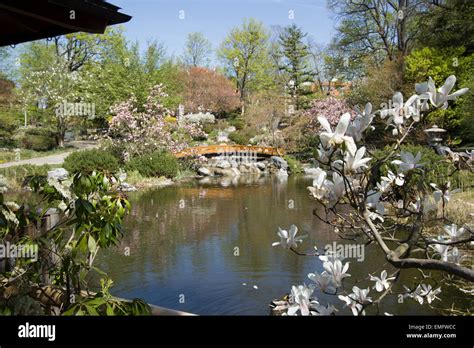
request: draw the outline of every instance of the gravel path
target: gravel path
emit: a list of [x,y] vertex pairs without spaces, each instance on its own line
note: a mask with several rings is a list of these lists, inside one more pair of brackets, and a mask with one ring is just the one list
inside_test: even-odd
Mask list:
[[75,147],[69,151],[61,153],[54,155],[33,158],[24,160],[16,161],[1,163],[0,168],[6,168],[15,166],[28,164],[35,165],[42,165],[46,164],[55,165],[63,163],[65,158],[76,149],[88,149],[97,147],[97,143],[92,141],[71,141],[66,144]]

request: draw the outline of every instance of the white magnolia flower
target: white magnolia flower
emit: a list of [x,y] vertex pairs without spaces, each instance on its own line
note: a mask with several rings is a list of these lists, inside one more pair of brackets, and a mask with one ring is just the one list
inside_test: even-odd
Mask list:
[[391,171],[389,170],[387,174],[387,176],[382,176],[381,178],[381,182],[377,183],[377,187],[380,192],[384,193],[389,191],[391,187],[394,183],[398,186],[403,186],[405,181],[405,177],[403,173],[398,173],[400,174],[396,175]]
[[463,239],[461,238],[465,231],[464,227],[458,228],[459,227],[455,224],[450,224],[452,225],[445,225],[444,228],[451,241],[455,242],[456,241]]
[[463,88],[459,90],[452,94],[449,94],[454,86],[456,81],[456,77],[454,75],[450,75],[446,80],[443,86],[436,90],[435,83],[430,76],[428,82],[421,84],[417,84],[416,87],[417,91],[423,93],[420,96],[421,99],[429,99],[433,106],[438,107],[447,108],[449,100],[453,100],[469,91],[469,88]]
[[344,160],[338,160],[333,163],[340,168],[344,168],[344,173],[357,173],[362,169],[367,168],[367,164],[371,159],[370,157],[364,158],[363,157],[365,153],[366,149],[365,147],[360,147],[356,152],[354,156],[349,153],[345,153]]
[[319,200],[323,199],[327,196],[329,192],[329,188],[327,186],[327,179],[326,181],[327,174],[325,171],[321,170],[321,171],[316,177],[313,181],[313,186],[311,186],[307,187],[310,192],[313,196],[315,198]]
[[397,127],[403,125],[404,121],[412,116],[415,121],[419,121],[420,117],[419,109],[412,105],[418,100],[419,96],[415,95],[411,96],[404,104],[403,96],[400,92],[396,92],[392,98],[393,104],[393,108],[388,108],[380,111],[380,115],[382,119],[389,116],[387,123],[389,124],[393,123]]
[[457,247],[453,247],[451,251],[448,254],[448,261],[456,264],[459,265],[466,259],[468,259],[468,255],[465,255],[461,254],[461,253]]
[[313,306],[316,311],[317,312],[313,315],[324,316],[328,316],[333,315],[336,310],[336,308],[332,305],[328,304],[327,306],[319,305],[321,304],[317,304]]
[[425,297],[427,301],[429,304],[436,299],[439,299],[436,295],[442,292],[440,287],[434,290],[433,290],[431,285],[429,284],[421,284],[420,296],[423,297]]
[[412,291],[412,290],[407,287],[408,286],[403,285],[403,286],[407,292],[405,293],[403,297],[407,297],[411,298],[415,300],[421,304],[423,304],[424,300],[424,298],[420,295],[421,291],[421,288],[419,284],[416,289]]
[[289,301],[290,303],[287,314],[290,315],[296,315],[297,312],[300,311],[301,315],[306,316],[310,315],[312,311],[311,310],[314,305],[318,304],[317,300],[312,300],[310,297],[315,289],[310,288],[305,285],[300,285],[298,286],[292,286],[292,290]]
[[329,161],[329,157],[330,153],[325,149],[324,148],[320,142],[317,152],[318,154],[318,158],[321,162],[325,163]]
[[332,278],[325,270],[321,274],[317,273],[310,273],[308,274],[308,278],[313,281],[316,285],[322,292],[333,293],[337,290],[333,287]]
[[356,146],[353,138],[349,136],[345,135],[350,121],[350,114],[345,112],[341,117],[337,126],[334,132],[332,130],[327,118],[321,115],[317,117],[318,120],[325,131],[320,133],[320,138],[324,145],[336,146],[344,144],[346,150],[350,152],[351,154],[355,154],[356,150]]
[[402,160],[395,160],[390,163],[395,164],[399,167],[399,172],[405,172],[409,171],[413,169],[422,167],[422,166],[419,162],[421,158],[421,154],[422,153],[418,152],[415,157],[412,153],[408,152],[404,152],[402,151],[400,155],[401,159]]
[[280,237],[280,241],[272,243],[272,246],[282,245],[281,246],[286,249],[295,248],[297,247],[297,243],[301,243],[306,236],[302,236],[296,237],[296,236],[298,229],[295,225],[291,225],[289,231],[284,230],[279,227],[278,236]]
[[387,279],[387,274],[386,270],[384,270],[381,272],[381,276],[380,278],[375,276],[370,275],[370,280],[375,281],[376,283],[374,287],[378,292],[380,292],[389,288],[390,284],[389,281],[395,279],[395,277],[388,277]]
[[360,313],[365,315],[365,310],[362,310],[365,304],[371,303],[371,298],[367,296],[369,292],[369,288],[365,289],[361,289],[356,286],[352,288],[353,293],[346,296],[340,295],[337,297],[341,300],[344,301],[347,307],[351,308],[353,315],[356,316]]
[[323,263],[323,267],[332,278],[333,283],[335,287],[340,287],[342,284],[342,280],[347,277],[350,277],[350,274],[346,273],[349,267],[349,262],[347,262],[343,265],[341,260],[339,259],[335,259],[331,261],[329,261],[329,260]]
[[[350,124],[348,128],[347,133],[349,136],[353,137],[356,142],[360,141],[362,138],[363,132],[368,129],[375,115],[372,112],[372,103],[367,103],[363,112],[360,111],[358,107],[355,108],[357,113],[356,117],[354,119]],[[372,129],[375,127],[371,127]]]
[[382,193],[371,190],[368,193],[366,204],[369,209],[375,210],[378,214],[383,215],[385,212],[385,208],[383,204],[380,200]]
[[387,174],[387,176],[383,176],[380,178],[384,181],[387,181],[391,183],[396,182],[394,183],[398,186],[403,186],[405,181],[405,177],[403,173],[400,173],[396,175],[391,171],[389,170]]
[[415,202],[410,202],[410,207],[416,212],[420,212],[422,208],[424,213],[426,213],[431,211],[437,208],[437,206],[435,202],[429,197],[425,197],[422,201],[420,197],[417,197]]
[[[448,261],[448,257],[449,245],[441,244],[433,244],[429,246],[434,249],[441,257],[441,260],[446,262]],[[442,240],[440,237],[438,240]]]
[[334,200],[336,200],[336,201],[344,195],[345,191],[345,185],[344,180],[342,176],[336,172],[333,172],[333,179],[329,186],[331,190],[331,192],[334,196]]
[[433,193],[435,201],[438,202],[442,199],[444,203],[448,203],[451,199],[451,195],[460,191],[460,189],[450,190],[450,183],[448,180],[448,182],[440,187],[433,183],[429,185],[435,189]]

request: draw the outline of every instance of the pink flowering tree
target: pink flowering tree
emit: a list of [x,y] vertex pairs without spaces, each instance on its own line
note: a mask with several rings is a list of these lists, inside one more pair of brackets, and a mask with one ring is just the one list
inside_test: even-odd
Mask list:
[[161,84],[154,87],[151,91],[145,104],[140,109],[134,96],[127,101],[112,107],[111,111],[114,115],[109,123],[109,139],[117,149],[118,147],[122,153],[127,153],[131,156],[140,155],[162,149],[172,152],[176,152],[188,147],[193,139],[199,139],[207,137],[206,133],[202,130],[198,124],[174,122],[174,119],[166,119],[174,113],[163,105],[162,100],[168,95],[164,92],[164,88]]
[[335,125],[339,122],[340,116],[346,113],[350,113],[352,118],[355,117],[356,113],[348,104],[345,99],[336,98],[331,96],[324,99],[318,99],[311,102],[310,108],[306,111],[305,115],[309,118],[309,122],[307,126],[308,130],[314,133],[320,130],[320,125],[317,119],[318,116],[323,115],[327,118],[328,122],[332,125]]

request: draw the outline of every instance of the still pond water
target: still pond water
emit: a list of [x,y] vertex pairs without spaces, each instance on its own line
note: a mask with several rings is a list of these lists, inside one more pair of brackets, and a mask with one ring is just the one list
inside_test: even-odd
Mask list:
[[[114,281],[113,294],[125,298],[139,298],[156,305],[203,315],[269,315],[269,301],[289,292],[293,284],[312,283],[307,277],[307,273],[323,271],[321,262],[313,257],[301,257],[270,244],[278,240],[277,231],[279,226],[286,229],[292,224],[297,224],[300,234],[309,235],[297,249],[311,253],[312,246],[322,247],[335,241],[342,242],[332,230],[311,214],[315,204],[309,197],[306,186],[311,185],[312,179],[300,176],[290,176],[286,181],[275,177],[241,177],[239,181],[193,182],[130,194],[132,213],[125,222],[126,233],[120,246],[104,253],[98,261],[98,267],[107,272]],[[361,262],[351,258],[349,272],[352,276],[345,280],[350,289],[354,284],[355,279],[366,279],[357,285],[364,288],[374,283],[367,281],[367,274],[372,273],[379,275],[382,269],[391,270],[378,250],[370,246],[365,249],[365,261]],[[409,315],[416,314],[435,314],[426,306],[421,306],[408,299],[402,304],[397,304],[397,296],[389,296],[381,308],[381,314],[385,312]],[[342,309],[344,304],[334,296],[316,294],[323,304],[329,302]],[[420,273],[413,271],[405,271],[402,279],[404,283],[411,286]],[[446,291],[440,295],[453,297],[459,295]],[[345,308],[338,313],[350,315],[350,311]],[[131,255],[126,257],[124,250],[128,247]]]

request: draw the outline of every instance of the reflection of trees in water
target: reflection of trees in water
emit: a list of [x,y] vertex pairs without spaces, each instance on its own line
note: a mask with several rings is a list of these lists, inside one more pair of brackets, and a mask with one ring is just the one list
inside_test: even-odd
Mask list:
[[[234,186],[194,185],[176,186],[142,192],[131,197],[132,205],[131,216],[127,219],[125,236],[119,250],[129,247],[138,272],[152,269],[171,270],[178,264],[183,252],[189,252],[194,266],[199,267],[209,262],[223,261],[236,271],[268,270],[270,266],[276,264],[290,271],[298,272],[305,261],[301,258],[282,255],[282,250],[270,247],[277,238],[276,233],[278,226],[288,228],[291,223],[297,224],[302,234],[310,234],[304,247],[309,248],[321,239],[331,241],[335,238],[325,225],[321,225],[311,214],[312,204],[308,197],[305,186],[291,179],[285,183],[273,177],[267,179],[264,184],[250,181],[245,185]],[[210,245],[204,252],[202,241],[207,241]],[[238,258],[233,254],[237,246],[239,254]]]

